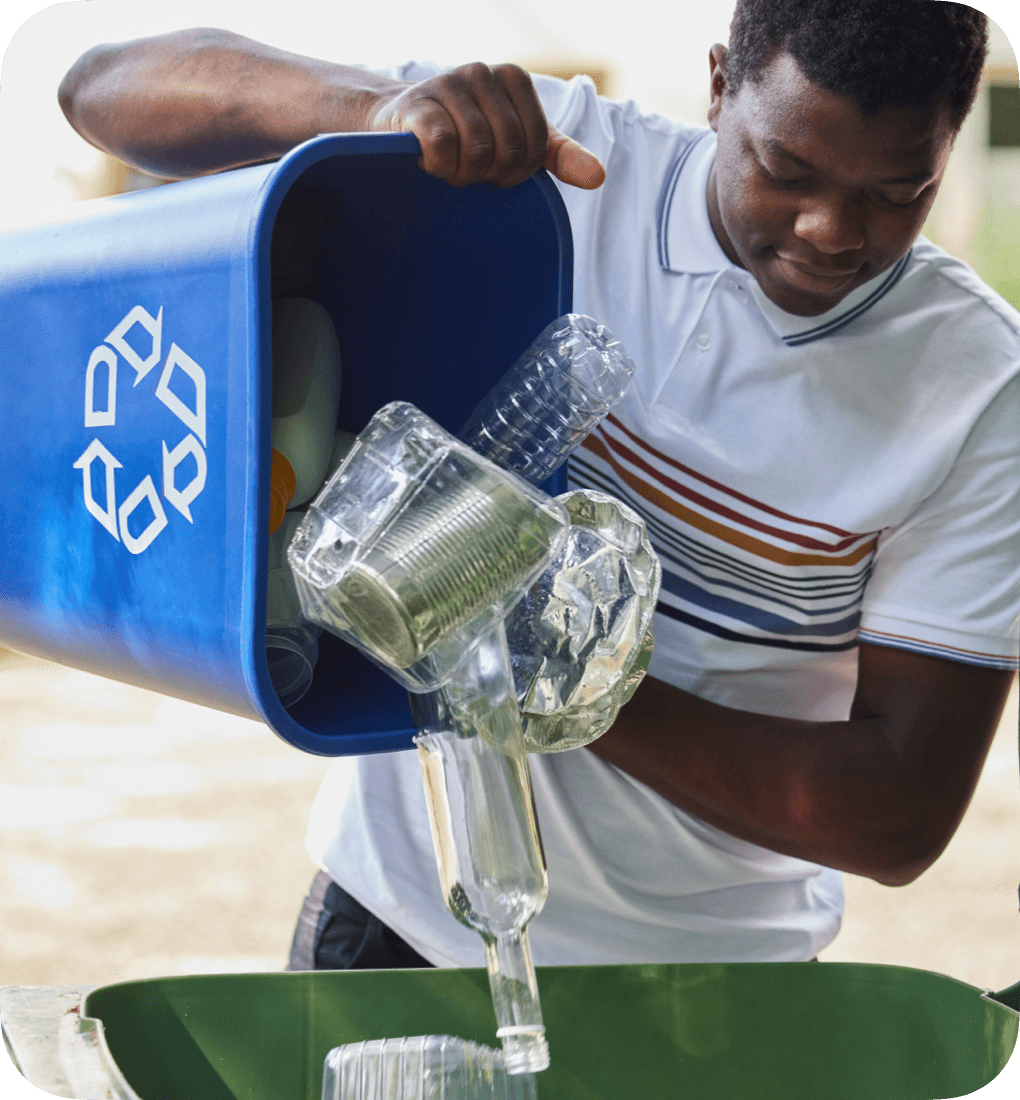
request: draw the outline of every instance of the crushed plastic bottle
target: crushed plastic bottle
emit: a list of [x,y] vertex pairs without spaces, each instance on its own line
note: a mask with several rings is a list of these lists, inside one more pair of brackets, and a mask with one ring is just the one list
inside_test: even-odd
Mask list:
[[512,611],[505,624],[527,752],[559,752],[588,745],[610,729],[623,705],[631,699],[647,671],[653,647],[652,620],[661,584],[662,567],[649,541],[643,520],[621,501],[595,490],[575,490],[557,498],[565,507],[572,523],[559,553]]
[[368,1041],[340,1046],[330,1051],[324,1062],[322,1100],[538,1100],[535,1079],[531,1074],[513,1076],[506,1073],[500,1051],[459,1038],[442,1035],[422,1036]]

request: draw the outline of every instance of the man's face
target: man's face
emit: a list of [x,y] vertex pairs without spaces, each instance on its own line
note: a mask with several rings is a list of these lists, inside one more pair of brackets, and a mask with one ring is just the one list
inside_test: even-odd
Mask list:
[[725,49],[719,45],[712,49],[712,101],[708,120],[718,136],[718,147],[707,195],[712,228],[729,259],[753,274],[766,295],[786,312],[813,317],[834,307],[853,290],[893,265],[913,245],[934,199],[955,136],[947,107],[892,109],[870,119],[863,118],[852,100],[827,92],[809,80],[789,54],[778,53],[757,84],[746,79],[735,97],[727,94],[723,69]]

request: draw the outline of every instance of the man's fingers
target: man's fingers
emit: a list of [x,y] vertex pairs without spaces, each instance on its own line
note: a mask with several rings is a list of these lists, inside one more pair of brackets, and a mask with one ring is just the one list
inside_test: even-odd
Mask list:
[[548,147],[544,167],[557,178],[563,182],[584,189],[596,189],[605,181],[605,169],[596,156],[573,139],[566,136],[550,126]]
[[600,186],[606,174],[598,159],[579,144],[549,126],[529,73],[515,65],[488,66],[475,62],[410,86],[381,108],[371,123],[374,129],[411,131],[418,137],[422,148],[421,166],[431,174],[456,186],[483,181],[511,187],[530,177],[542,165],[563,182],[588,189]]
[[458,127],[462,143],[459,172],[450,182],[463,184],[480,181],[503,183],[520,171],[528,156],[528,139],[518,113],[505,88],[488,67],[480,63],[462,67],[449,75],[450,89],[445,102]]
[[429,173],[457,186],[486,178],[495,158],[497,142],[489,120],[472,97],[458,87],[444,89],[441,101],[430,94],[414,101],[400,113],[400,128],[412,131],[419,139],[422,149],[422,165]]
[[[529,73],[515,64],[503,64],[493,68],[492,73],[513,112],[513,122],[506,135],[508,148],[498,175],[492,181],[506,187],[514,186],[533,175],[543,164],[547,153],[549,128],[544,111]],[[516,142],[520,142],[520,155],[511,155]]]

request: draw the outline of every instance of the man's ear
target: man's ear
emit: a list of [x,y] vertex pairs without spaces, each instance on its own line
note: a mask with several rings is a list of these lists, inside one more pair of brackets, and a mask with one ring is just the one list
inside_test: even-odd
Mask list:
[[717,123],[727,85],[725,71],[725,64],[728,51],[724,45],[717,43],[711,47],[709,54],[710,72],[710,104],[707,117],[709,124],[713,130],[717,130]]

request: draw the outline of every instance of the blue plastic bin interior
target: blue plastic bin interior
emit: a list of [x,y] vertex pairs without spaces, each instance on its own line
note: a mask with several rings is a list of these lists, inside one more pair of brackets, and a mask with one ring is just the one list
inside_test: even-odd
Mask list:
[[312,297],[328,309],[339,335],[343,375],[339,427],[356,432],[388,400],[409,400],[455,433],[479,400],[545,325],[571,307],[572,250],[567,217],[554,183],[544,172],[512,190],[484,184],[454,189],[418,168],[419,144],[411,134],[321,135],[277,162],[81,204],[71,218],[0,237],[0,645],[138,686],[263,721],[305,752],[338,755],[409,748],[413,731],[405,691],[344,643],[324,634],[313,687],[289,713],[281,707],[270,684],[264,649],[271,403],[271,297],[288,293]]

